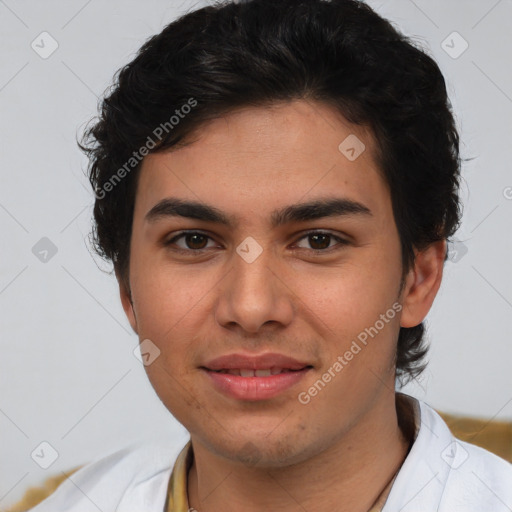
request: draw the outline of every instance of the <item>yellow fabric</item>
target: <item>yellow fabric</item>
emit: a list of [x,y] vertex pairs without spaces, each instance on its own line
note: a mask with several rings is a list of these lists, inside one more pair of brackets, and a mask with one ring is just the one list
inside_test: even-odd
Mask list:
[[25,512],[34,507],[53,493],[61,483],[83,466],[79,466],[62,473],[62,475],[55,475],[47,478],[42,485],[37,487],[33,486],[28,488],[20,501],[19,501],[12,506],[4,510],[4,512]]
[[188,475],[188,471],[191,465],[193,458],[193,452],[190,440],[180,453],[174,465],[169,482],[167,497],[167,505],[165,509],[166,512],[188,512],[190,509],[188,502],[187,479]]

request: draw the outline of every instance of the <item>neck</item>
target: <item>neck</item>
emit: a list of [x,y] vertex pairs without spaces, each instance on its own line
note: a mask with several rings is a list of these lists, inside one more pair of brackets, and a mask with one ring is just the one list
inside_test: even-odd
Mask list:
[[247,512],[258,512],[277,509],[286,512],[302,508],[306,510],[336,510],[340,512],[367,512],[399,469],[405,458],[412,442],[410,424],[403,420],[398,421],[394,395],[389,394],[390,399],[372,409],[356,425],[334,442],[328,449],[316,454],[303,462],[283,467],[248,467],[212,453],[195,437],[191,436],[194,455],[194,461],[189,471],[188,484],[189,506],[200,512],[211,512],[221,510],[228,512],[243,510]]

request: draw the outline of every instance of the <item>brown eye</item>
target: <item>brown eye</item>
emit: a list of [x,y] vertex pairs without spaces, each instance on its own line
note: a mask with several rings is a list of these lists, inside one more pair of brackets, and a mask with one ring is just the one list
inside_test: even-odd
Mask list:
[[[208,249],[207,244],[211,238],[205,234],[198,232],[182,232],[168,241],[164,243],[165,246],[169,246],[176,245],[175,250],[185,252],[199,252]],[[181,245],[177,243],[177,241],[183,239],[183,241]]]
[[330,243],[331,236],[330,235],[319,233],[321,234],[315,234],[309,235],[309,239],[313,249],[317,250],[318,249],[325,249],[329,247]]
[[190,234],[186,234],[184,238],[187,246],[192,249],[204,249],[206,245],[206,242],[207,238],[205,235],[194,233]]
[[[310,249],[317,252],[331,252],[327,249],[332,249],[336,248],[336,245],[341,246],[347,245],[349,243],[347,241],[333,234],[316,231],[308,233],[299,240],[307,240],[310,247],[300,247],[306,249]],[[337,241],[337,244],[331,245],[331,241]]]

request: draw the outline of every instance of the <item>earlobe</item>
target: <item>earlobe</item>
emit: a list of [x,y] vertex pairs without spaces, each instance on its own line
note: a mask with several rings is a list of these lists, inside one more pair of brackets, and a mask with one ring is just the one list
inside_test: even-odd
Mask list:
[[444,262],[446,251],[446,240],[431,243],[426,249],[416,252],[415,261],[407,276],[405,289],[403,297],[403,310],[400,323],[400,327],[414,327],[420,324],[428,314],[440,286],[442,278]]
[[123,309],[127,317],[132,328],[137,335],[138,331],[136,317],[134,312],[132,299],[128,284],[124,282],[120,275],[116,272],[116,277],[118,281],[121,301]]

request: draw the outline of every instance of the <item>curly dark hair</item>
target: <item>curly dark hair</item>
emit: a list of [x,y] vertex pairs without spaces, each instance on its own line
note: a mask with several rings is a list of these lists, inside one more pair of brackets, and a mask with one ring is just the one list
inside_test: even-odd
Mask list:
[[[459,183],[460,173],[459,139],[443,76],[434,59],[364,3],[356,0],[252,0],[242,3],[221,2],[185,14],[145,42],[131,62],[116,72],[112,86],[106,93],[94,123],[85,130],[80,146],[89,158],[88,177],[95,191],[94,224],[91,238],[96,253],[113,263],[117,275],[129,289],[128,274],[131,231],[138,172],[143,155],[186,144],[194,130],[208,120],[217,118],[239,107],[262,106],[302,99],[319,101],[341,113],[349,122],[368,127],[377,144],[377,164],[390,189],[393,211],[401,242],[403,278],[414,263],[414,252],[453,235],[460,225]],[[396,378],[402,385],[423,372],[428,347],[424,338],[425,328],[423,322],[413,328],[400,328],[396,356]]]

